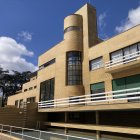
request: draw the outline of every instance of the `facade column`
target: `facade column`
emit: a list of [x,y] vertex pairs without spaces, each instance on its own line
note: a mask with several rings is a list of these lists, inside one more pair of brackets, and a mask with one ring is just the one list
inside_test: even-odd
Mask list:
[[[97,111],[95,112],[96,118],[96,125],[99,125],[99,112]],[[96,139],[99,140],[100,140],[100,131],[97,130],[96,133]]]

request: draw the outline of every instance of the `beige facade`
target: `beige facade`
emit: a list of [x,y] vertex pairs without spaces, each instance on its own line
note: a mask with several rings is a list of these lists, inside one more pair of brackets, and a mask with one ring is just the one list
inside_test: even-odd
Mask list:
[[8,98],[8,102],[7,105],[15,105],[17,101],[17,105],[15,106],[19,107],[19,106],[23,107],[24,102],[29,102],[31,98],[35,98],[32,100],[35,100],[34,102],[36,101],[37,103],[37,98],[36,100],[37,95],[37,77],[35,76],[36,77],[32,77],[29,82],[28,82],[24,84],[23,85],[22,90],[17,92],[17,94],[13,95]]
[[[23,88],[21,93],[8,97],[8,105],[15,105],[15,101],[23,99],[25,103],[29,97],[36,97],[36,102],[53,100],[65,98],[71,99],[71,97],[93,94],[95,91],[95,94],[100,93],[91,88],[96,84],[100,83],[104,84],[104,92],[109,92],[115,90],[123,90],[128,88],[127,86],[134,88],[139,88],[140,80],[137,80],[137,83],[133,83],[134,77],[130,77],[133,76],[138,77],[140,74],[140,43],[140,25],[139,25],[109,39],[104,41],[98,38],[96,15],[96,9],[90,5],[86,4],[74,14],[70,15],[64,19],[64,39],[59,43],[55,46],[40,56],[39,55],[38,64],[39,69],[37,73],[37,77],[32,78],[30,82],[24,84]],[[42,112],[48,112],[48,117],[53,112],[57,112],[59,116],[63,112],[65,112],[65,119],[64,120],[60,117],[66,124],[55,122],[57,123],[45,123],[49,126],[64,127],[66,132],[68,128],[80,129],[81,125],[69,124],[67,118],[67,113],[70,112],[86,111],[90,111],[90,112],[82,123],[84,123],[89,120],[93,121],[96,125],[88,127],[86,125],[82,125],[82,129],[91,130],[97,131],[97,138],[99,138],[99,131],[114,132],[118,133],[133,134],[139,135],[139,125],[138,128],[137,133],[135,133],[135,129],[131,128],[126,129],[117,122],[113,112],[120,110],[135,110],[135,109],[139,110],[140,106],[137,99],[131,103],[129,99],[121,100],[123,99],[117,100],[104,101],[100,106],[100,102],[95,106],[88,105],[84,106],[71,106],[56,108],[54,107],[44,108],[37,111]],[[115,132],[115,126],[104,126],[104,130],[102,130],[102,126],[98,126],[100,123],[98,116],[98,111],[105,111],[112,110],[110,116],[114,117],[114,123],[112,120],[110,121],[101,116],[101,122],[110,124],[110,122],[120,126]],[[68,70],[72,68],[71,64],[73,64],[72,59],[78,59],[76,58],[69,58],[69,52],[77,52],[82,59],[76,61],[73,67],[77,70],[78,74],[73,72]],[[128,83],[127,85],[120,86],[121,82],[117,85],[115,80],[115,89],[113,84],[114,80],[121,78],[126,82],[128,77],[132,78]],[[110,98],[110,94],[106,94],[104,98],[109,99],[107,98],[114,99],[114,97]],[[129,48],[135,44],[139,50],[135,51],[135,46],[131,49]],[[93,111],[94,118],[90,118],[89,114]],[[134,96],[130,95],[126,98],[134,98],[139,95]],[[74,73],[75,78],[68,74],[71,72]],[[54,87],[51,87],[52,78],[54,81]],[[128,111],[128,114],[133,118],[137,119]],[[118,119],[122,118],[121,117],[121,112],[118,113]],[[53,88],[54,92],[50,93]],[[119,53],[116,56],[115,52]],[[55,105],[55,100],[52,104]],[[29,90],[31,86],[33,89]],[[130,121],[128,117],[126,120]],[[81,69],[79,68],[81,63]],[[133,81],[130,85],[130,81]],[[103,90],[102,88],[97,90]],[[26,88],[28,90],[25,92]],[[100,59],[100,61],[96,60]],[[94,61],[96,62],[94,65]],[[78,123],[80,122],[76,120]],[[130,122],[133,124],[134,122]],[[120,137],[122,139],[121,134]],[[35,85],[36,87],[34,90]]]

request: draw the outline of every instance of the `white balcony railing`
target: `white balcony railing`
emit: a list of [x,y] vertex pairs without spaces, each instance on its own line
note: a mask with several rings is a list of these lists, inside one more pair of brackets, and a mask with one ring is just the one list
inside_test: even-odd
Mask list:
[[[69,107],[75,105],[80,105],[84,106],[89,105],[96,105],[100,103],[101,104],[108,104],[108,102],[116,101],[122,101],[135,102],[139,102],[140,100],[140,88],[135,88],[131,89],[127,89],[123,90],[113,91],[102,93],[91,94],[80,96],[76,96],[68,98],[63,98],[54,100],[42,101],[38,103],[38,109],[45,109],[61,107]],[[112,102],[114,103],[116,102]]]
[[118,66],[124,64],[134,61],[138,60],[139,58],[140,60],[140,51],[137,51],[137,52],[129,54],[129,55],[122,56],[114,59],[115,60],[111,60],[105,63],[105,68],[107,69]]

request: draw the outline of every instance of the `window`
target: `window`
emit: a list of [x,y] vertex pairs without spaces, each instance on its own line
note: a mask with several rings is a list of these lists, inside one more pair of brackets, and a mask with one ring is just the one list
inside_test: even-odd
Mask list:
[[38,88],[36,87],[38,86],[34,86],[34,89]]
[[55,63],[55,58],[51,60],[40,66],[39,65],[39,70],[40,70],[54,63]]
[[132,60],[138,56],[139,53],[140,55],[140,43],[137,43],[132,45],[117,51],[113,52],[112,52],[110,56],[113,64],[122,62],[123,63],[127,63],[131,61],[129,60]]
[[27,103],[31,103],[35,102],[35,97],[29,97],[31,98],[27,98]]
[[[105,87],[104,82],[100,82],[100,83],[91,84],[90,86],[91,94],[93,94],[94,95],[93,96],[90,96],[94,98],[95,97],[96,98],[97,97],[101,97],[105,96],[105,94],[103,95],[95,95],[94,94],[106,92],[105,91]],[[104,100],[106,98],[102,98],[98,99],[92,99],[92,101],[100,100]]]
[[82,83],[82,59],[81,52],[77,51],[73,51],[71,52],[67,52],[67,85],[81,85]]
[[[112,87],[113,91],[120,90],[128,89],[132,88],[136,88],[140,87],[140,74],[136,75],[135,75],[127,77],[120,78],[112,80]],[[121,98],[130,97],[134,97],[134,95],[128,95],[130,96],[126,96],[114,97],[115,98]],[[120,92],[118,93],[114,93],[114,95],[119,94],[121,94]],[[139,99],[135,99],[133,100],[128,100],[131,101],[135,101]],[[123,95],[125,93],[123,92],[122,92]]]
[[18,109],[18,100],[15,101],[15,105]]
[[93,70],[103,67],[103,59],[104,58],[100,57],[98,58],[97,58],[93,60],[90,61],[90,70]]
[[40,101],[42,101],[53,100],[54,98],[54,87],[55,79],[54,78],[49,80],[48,80],[41,83],[40,88]]
[[117,50],[119,51],[116,51],[112,53],[111,52],[111,57],[112,63],[115,63],[119,61],[123,60],[123,51],[121,50]]
[[76,30],[74,31],[80,31],[82,29],[78,26],[69,26],[71,27],[67,27],[64,31],[64,34],[70,31]]
[[32,90],[33,88],[34,87],[30,87],[29,90]]
[[22,98],[19,102],[19,108],[23,108],[23,100]]
[[24,92],[28,91],[26,90],[28,89],[24,89]]

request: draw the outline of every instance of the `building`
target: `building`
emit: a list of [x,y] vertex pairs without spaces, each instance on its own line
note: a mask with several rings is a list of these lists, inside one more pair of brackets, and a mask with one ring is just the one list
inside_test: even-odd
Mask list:
[[97,28],[96,9],[92,6],[87,4],[73,14],[64,19],[64,40],[63,40],[55,46],[40,56],[38,62],[39,69],[36,76],[29,82],[23,85],[23,88],[21,93],[8,97],[8,105],[14,105],[21,107],[22,101],[29,102],[34,101],[38,102],[38,112],[45,113],[47,112],[46,120],[43,124],[48,126],[48,128],[60,128],[67,133],[74,131],[78,134],[81,133],[91,135],[96,135],[97,139],[101,137],[128,140],[136,140],[140,139],[140,118],[139,120],[140,112],[140,62],[140,25],[139,25],[128,30],[105,41],[101,40],[98,36]]
[[31,74],[30,77],[30,81],[24,84],[23,83],[22,90],[16,92],[16,94],[11,96],[8,98],[8,102],[7,105],[14,105],[19,108],[23,108],[24,104],[24,102],[30,103],[34,102],[38,102],[39,101],[35,98],[39,95],[36,94],[38,94],[37,89],[37,72],[35,72]]

